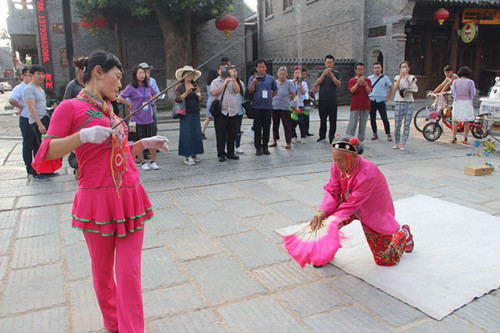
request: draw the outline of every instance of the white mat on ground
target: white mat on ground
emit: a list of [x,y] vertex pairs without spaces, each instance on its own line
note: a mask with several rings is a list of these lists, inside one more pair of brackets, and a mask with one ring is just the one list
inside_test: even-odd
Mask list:
[[[396,218],[402,224],[408,224],[414,237],[415,247],[413,253],[405,253],[397,266],[389,267],[382,267],[375,264],[359,222],[355,221],[341,230],[349,239],[345,240],[331,263],[348,273],[357,277],[410,305],[419,309],[431,317],[440,320],[472,300],[500,287],[500,218],[466,207],[438,199],[422,195],[418,195],[410,198],[395,201]],[[291,234],[297,226],[276,230],[280,234]]]

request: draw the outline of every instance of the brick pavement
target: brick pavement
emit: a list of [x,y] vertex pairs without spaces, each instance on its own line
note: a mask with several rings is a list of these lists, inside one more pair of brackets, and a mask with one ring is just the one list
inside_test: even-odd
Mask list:
[[[160,134],[169,136],[173,152],[158,154],[161,171],[141,172],[141,178],[158,215],[147,224],[143,254],[143,283],[147,332],[185,331],[190,332],[363,332],[493,332],[499,330],[500,291],[496,290],[474,301],[441,321],[436,321],[417,310],[331,265],[318,269],[308,267],[301,269],[287,254],[273,230],[311,218],[323,195],[322,186],[328,181],[331,158],[329,144],[316,143],[314,137],[306,145],[294,145],[292,150],[273,148],[271,156],[255,157],[250,137],[245,134],[241,143],[246,152],[239,161],[220,163],[216,158],[213,127],[209,128],[201,163],[193,167],[184,165],[177,154],[178,124],[169,122],[160,124]],[[69,214],[76,184],[66,162],[56,178],[42,184],[26,178],[20,152],[19,132],[15,132],[17,118],[0,114],[0,241],[0,332],[104,332],[90,277],[90,259],[81,233],[70,228]],[[465,153],[475,151],[471,146],[448,145],[449,131],[437,142],[429,143],[413,128],[406,152],[394,151],[385,140],[367,141],[364,156],[378,164],[386,176],[395,200],[419,194],[430,195],[500,216],[500,177],[498,171],[489,176],[473,177],[463,174],[463,166],[484,162],[484,158],[467,157]],[[313,133],[318,132],[317,112],[313,112]],[[488,160],[500,166],[497,153]],[[346,130],[346,121],[340,120],[339,131]],[[243,126],[245,130],[252,124],[246,119]],[[340,119],[346,119],[346,110],[342,109]]]

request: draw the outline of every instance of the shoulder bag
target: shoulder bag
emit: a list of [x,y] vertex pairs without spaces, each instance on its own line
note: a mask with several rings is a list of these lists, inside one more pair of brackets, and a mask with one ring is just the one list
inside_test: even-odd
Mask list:
[[213,100],[210,108],[210,112],[214,118],[216,118],[222,116],[222,103],[227,86],[227,84],[224,89],[220,100],[216,99]]

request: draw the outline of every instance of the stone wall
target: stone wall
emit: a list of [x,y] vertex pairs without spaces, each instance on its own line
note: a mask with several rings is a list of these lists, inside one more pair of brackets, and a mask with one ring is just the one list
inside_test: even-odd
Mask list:
[[364,0],[336,0],[335,2],[324,0],[294,1],[291,9],[283,10],[283,0],[273,0],[273,14],[265,18],[265,0],[259,0],[259,56],[266,59],[277,58],[301,58],[310,59],[323,58],[328,54],[332,54],[335,58],[361,60],[363,55],[364,23]]

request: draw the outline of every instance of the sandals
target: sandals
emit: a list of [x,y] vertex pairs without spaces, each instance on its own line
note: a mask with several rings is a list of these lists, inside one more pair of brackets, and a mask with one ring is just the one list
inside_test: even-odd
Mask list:
[[276,147],[277,145],[277,143],[275,142],[271,144],[270,143],[269,147]]

